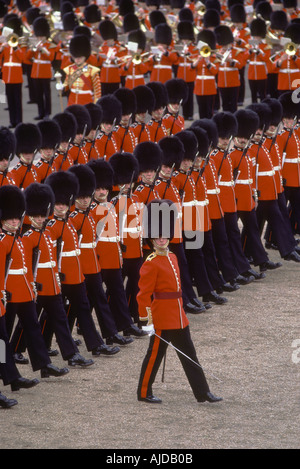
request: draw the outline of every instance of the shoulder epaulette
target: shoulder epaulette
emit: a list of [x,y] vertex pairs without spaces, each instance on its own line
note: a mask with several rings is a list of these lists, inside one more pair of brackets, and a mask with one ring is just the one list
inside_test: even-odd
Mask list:
[[38,168],[42,166],[43,165],[43,161],[41,160],[40,160],[36,162],[35,161],[34,166]]
[[56,222],[56,220],[54,219],[52,219],[48,221],[47,226],[49,227],[53,227]]
[[150,261],[154,259],[157,255],[155,253],[151,253],[146,259],[146,261]]
[[70,215],[69,217],[73,219],[78,215],[78,213],[75,209]]
[[4,233],[0,233],[0,241],[1,241],[5,238],[6,234]]
[[29,237],[33,232],[33,230],[31,229],[27,230],[22,236],[23,237]]
[[142,184],[141,184],[135,189],[136,192],[140,192],[146,187]]

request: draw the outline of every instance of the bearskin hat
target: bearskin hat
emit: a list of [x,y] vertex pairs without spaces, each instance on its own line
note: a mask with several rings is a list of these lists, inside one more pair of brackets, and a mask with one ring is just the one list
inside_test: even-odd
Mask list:
[[154,36],[155,34],[155,42],[158,44],[165,44],[169,46],[171,44],[172,40],[172,30],[170,26],[166,23],[161,23],[157,25],[156,24]]
[[123,18],[126,14],[130,13],[134,13],[135,9],[134,4],[132,0],[119,0],[118,5],[118,9],[119,13]]
[[55,198],[55,205],[60,203],[69,206],[73,205],[76,199],[79,192],[79,183],[77,177],[73,173],[69,171],[65,171],[55,172],[50,174],[45,181],[45,184],[50,186],[52,188]]
[[140,25],[139,20],[135,13],[129,13],[125,15],[123,19],[123,29],[124,33],[129,33],[133,31],[139,30]]
[[122,108],[122,115],[124,115],[135,114],[137,105],[136,100],[136,95],[131,89],[123,87],[118,89],[114,92],[114,96],[121,102]]
[[233,34],[229,26],[225,25],[220,25],[216,27],[214,31],[215,31],[217,43],[221,46],[225,46],[230,44],[234,42],[234,39]]
[[170,3],[171,9],[179,9],[183,8],[185,4],[185,0],[170,0]]
[[212,148],[216,148],[218,143],[218,137],[219,139],[218,132],[218,128],[215,122],[211,119],[206,118],[202,118],[197,120],[193,122],[190,128],[199,127],[203,129],[207,132],[208,139],[209,141],[209,146],[211,143],[212,147]]
[[152,29],[156,29],[155,28],[158,24],[167,23],[166,18],[164,14],[161,10],[154,10],[149,13],[149,19]]
[[109,162],[113,168],[114,174],[114,185],[118,185],[129,184],[132,180],[132,182],[136,182],[139,174],[139,167],[138,162],[135,156],[132,153],[124,152],[122,153],[116,153],[110,157]]
[[98,100],[96,104],[100,106],[102,110],[102,123],[108,123],[118,125],[121,119],[122,115],[122,106],[120,102],[114,94],[109,94],[103,96]]
[[194,29],[193,24],[189,21],[180,21],[177,26],[178,39],[179,38],[181,40],[185,39],[189,40],[194,41],[195,38],[194,33]]
[[83,57],[83,56],[87,59],[91,54],[91,45],[90,40],[87,36],[83,34],[79,34],[72,37],[70,41],[69,48],[70,53],[72,57]]
[[49,148],[53,148],[53,149],[58,146],[61,142],[62,140],[62,136],[61,129],[59,125],[56,121],[52,119],[52,120],[48,119],[50,120],[44,120],[40,121],[37,125],[41,133],[42,137],[41,147],[40,148],[44,149]]
[[116,27],[113,22],[107,19],[100,21],[98,29],[103,40],[114,39],[116,42],[118,35]]
[[200,157],[203,157],[207,155],[209,147],[209,139],[206,130],[200,127],[194,126],[196,127],[190,127],[186,130],[194,134],[197,139],[197,150]]
[[162,165],[172,167],[174,163],[174,169],[179,169],[181,163],[184,157],[185,152],[184,147],[181,141],[174,136],[166,136],[159,140],[158,144],[163,152],[162,159]]
[[16,143],[16,154],[19,155],[22,153],[33,153],[41,148],[42,138],[41,133],[37,125],[30,123],[19,123],[16,127],[15,131]]
[[282,106],[282,117],[287,118],[293,119],[294,117],[299,115],[299,103],[294,102],[293,99],[293,91],[288,91],[279,96],[279,101]]
[[281,10],[274,10],[270,15],[270,27],[272,30],[285,31],[287,28],[289,23],[287,15],[285,11]]
[[208,29],[204,30],[203,28],[197,35],[197,42],[200,41],[201,41],[207,44],[213,50],[217,49],[216,48],[216,36],[214,32],[214,31]]
[[61,130],[62,138],[62,142],[66,142],[70,141],[72,142],[75,137],[77,133],[77,121],[74,115],[70,113],[66,112],[62,112],[55,115],[54,114],[53,120],[58,123],[59,126]]
[[278,126],[282,119],[283,113],[283,107],[280,101],[280,100],[273,98],[266,98],[261,102],[267,104],[270,108],[272,113],[271,116],[271,120],[270,125],[277,126]]
[[240,109],[235,112],[235,116],[238,123],[238,127],[236,136],[242,138],[248,139],[255,134],[259,127],[259,118],[257,114],[253,111],[249,109]]
[[213,116],[213,120],[216,124],[218,129],[218,134],[219,138],[230,138],[231,136],[235,136],[237,132],[237,122],[236,118],[233,113],[227,112],[219,112]]
[[16,3],[17,7],[20,12],[24,12],[29,8],[31,7],[31,2],[28,0],[17,0]]
[[4,160],[8,160],[9,158],[14,156],[16,151],[16,142],[15,133],[11,132],[9,128],[2,126],[0,126],[0,161]]
[[114,183],[114,172],[112,167],[109,161],[105,161],[104,159],[91,159],[86,165],[94,172],[96,184],[96,188],[104,188],[110,190]]
[[3,26],[9,27],[9,28],[13,29],[13,32],[20,37],[20,36],[24,35],[22,33],[22,20],[15,14],[6,14],[3,21]]
[[136,110],[136,114],[148,112],[150,114],[151,114],[154,108],[155,104],[155,97],[153,91],[148,86],[144,85],[140,85],[132,89],[136,97],[137,106]]
[[261,16],[264,20],[269,21],[270,21],[270,17],[273,10],[271,4],[267,1],[259,1],[255,7],[256,13],[256,14]]
[[78,19],[76,15],[73,11],[71,11],[66,13],[62,15],[63,30],[66,31],[72,31],[76,28],[75,27],[79,25],[79,23]]
[[151,239],[161,238],[159,237],[165,238],[172,240],[174,236],[176,220],[178,215],[178,211],[175,203],[169,200],[165,199],[154,199],[148,205],[147,203],[147,208],[144,212],[143,217],[143,235],[146,242],[152,247]]
[[194,18],[193,13],[191,9],[187,7],[183,7],[179,12],[178,17],[180,22],[181,21],[188,21],[192,23],[194,23]]
[[266,104],[262,103],[253,103],[246,107],[246,109],[250,109],[255,112],[256,112],[259,118],[259,129],[264,129],[265,132],[268,128],[269,128],[271,120],[271,111],[270,107]]
[[259,18],[255,18],[257,19],[252,20],[250,24],[250,32],[252,36],[254,36],[264,38],[266,35],[267,31],[267,27],[266,23],[263,19]]
[[139,173],[149,170],[157,171],[156,170],[161,167],[163,154],[160,146],[156,143],[149,141],[145,141],[137,144],[133,152],[133,154],[136,158],[138,162],[139,166]]
[[101,106],[98,105],[94,103],[87,103],[89,104],[85,104],[85,106],[89,113],[91,118],[91,129],[94,130],[95,130],[100,127],[101,121],[102,123],[102,118],[103,114]]
[[184,130],[177,133],[176,132],[175,138],[179,139],[183,145],[184,149],[184,155],[183,159],[194,160],[198,150],[198,143],[196,135],[194,133],[187,130]]
[[128,35],[128,42],[132,42],[137,43],[137,45],[138,49],[143,50],[145,49],[146,45],[146,37],[145,33],[141,30],[139,29],[135,29],[137,30],[132,30]]
[[236,4],[232,6],[229,11],[231,20],[234,23],[245,23],[246,21],[246,13],[245,8],[243,4]]
[[26,203],[26,214],[29,216],[49,216],[53,214],[54,207],[55,203],[55,197],[52,189],[49,184],[33,183],[26,188],[24,192]]
[[203,16],[203,27],[206,28],[215,28],[219,26],[220,24],[220,12],[215,9],[207,9]]
[[48,38],[50,35],[50,25],[48,21],[45,17],[37,17],[33,22],[33,27],[34,35],[38,37],[39,35],[40,37],[44,36]]
[[25,16],[28,24],[31,25],[33,24],[34,20],[42,15],[40,8],[36,7],[31,7],[27,10],[26,11]]
[[[84,25],[79,25],[75,27],[73,31],[73,36],[84,35],[90,40],[92,36],[91,29],[88,27]],[[73,53],[72,55],[75,57]],[[80,55],[79,56],[80,58]]]
[[158,82],[150,82],[145,86],[147,86],[152,90],[155,97],[155,102],[153,110],[155,110],[166,107],[168,103],[168,94],[165,86],[163,83],[156,81]]
[[98,6],[99,5],[93,4],[88,4],[84,9],[84,17],[86,22],[90,24],[100,22],[101,20],[101,11]]
[[291,42],[292,42],[298,45],[299,43],[300,45],[300,24],[298,23],[291,23],[286,29],[283,37],[290,38]]
[[84,164],[82,165],[72,165],[67,171],[73,173],[76,177],[78,181],[79,186],[79,190],[77,194],[77,198],[83,197],[92,196],[96,188],[96,178],[94,173],[90,167]]
[[8,185],[0,187],[0,211],[2,220],[6,220],[15,218],[18,219],[22,219],[26,207],[24,194],[22,190],[16,186],[11,185]]
[[188,87],[186,83],[183,79],[176,78],[172,78],[165,83],[168,95],[168,102],[171,104],[183,104],[187,101],[188,97]]
[[[67,13],[73,13],[74,11],[74,6],[72,2],[67,0],[66,0],[62,2],[60,6],[61,18]],[[70,22],[71,14],[66,22],[67,24],[68,23],[69,20]],[[72,30],[73,28],[72,26],[69,30]],[[66,27],[67,25],[66,23]],[[69,29],[65,29],[67,30]],[[74,19],[74,16],[73,17]]]
[[83,134],[85,129],[86,129],[86,131],[85,135],[88,135],[90,133],[92,125],[90,114],[86,107],[84,105],[74,104],[69,106],[65,109],[66,114],[67,113],[68,113],[72,114],[75,118],[77,123],[77,134]]

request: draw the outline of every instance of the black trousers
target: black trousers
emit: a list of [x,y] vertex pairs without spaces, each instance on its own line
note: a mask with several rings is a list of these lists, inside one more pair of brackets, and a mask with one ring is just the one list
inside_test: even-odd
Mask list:
[[108,94],[112,94],[120,87],[120,83],[102,83],[101,81],[101,95],[103,96]]
[[34,102],[36,102],[36,93],[33,80],[34,80],[31,76],[32,68],[32,64],[27,64],[23,63],[22,66],[24,75],[26,75],[27,79],[28,89],[29,97],[29,101]]
[[205,118],[209,118],[208,119],[212,118],[214,111],[214,105],[216,97],[216,95],[210,95],[204,96],[196,95],[196,102],[197,100],[199,119]]
[[[287,206],[286,195],[285,197],[285,192],[280,192],[282,193],[278,193],[278,206],[285,223],[288,227],[291,223],[291,215],[289,210]],[[267,227],[266,228],[264,237],[267,242],[272,242],[270,243],[276,244],[274,237],[274,234],[270,226],[270,223],[267,223]],[[293,228],[292,230],[292,231],[294,235]]]
[[[161,339],[171,342],[175,347],[189,357],[195,362],[199,364],[196,352],[190,333],[189,325],[183,329],[161,330],[155,330],[156,334],[150,337],[148,350],[142,364],[137,391],[138,398],[143,398],[150,395],[153,395],[152,388],[157,373],[162,360],[167,350],[168,344]],[[176,351],[177,354],[188,380],[194,395],[197,400],[207,392],[209,392],[209,387],[204,373],[202,369],[180,353]]]
[[256,214],[255,209],[249,211],[238,211],[238,216],[241,220],[243,225],[242,233],[241,234],[243,250],[246,256],[253,258],[254,265],[259,265],[264,262],[268,261],[268,256],[263,246],[261,239],[260,231],[258,226]]
[[233,281],[239,274],[234,262],[232,256],[227,235],[225,223],[224,218],[218,219],[211,219],[212,229],[212,236],[215,249],[218,265],[224,279],[227,282]]
[[36,92],[36,100],[38,108],[38,116],[41,118],[51,115],[51,89],[50,84],[51,80],[47,78],[33,78],[33,84],[35,88]]
[[278,73],[268,73],[267,80],[267,95],[268,95],[272,98],[278,98]]
[[238,96],[238,104],[242,104],[244,103],[245,95],[245,67],[244,67],[239,70],[240,84]]
[[182,297],[184,306],[191,302],[192,299],[196,297],[195,292],[193,288],[192,281],[188,264],[184,247],[183,242],[179,243],[170,243],[169,248],[177,257],[180,273],[181,284],[182,290]]
[[221,287],[225,284],[225,280],[221,273],[219,268],[217,259],[217,255],[213,239],[212,230],[209,230],[204,233],[204,243],[202,249],[205,264],[207,273],[211,284],[214,290],[215,290]]
[[85,275],[85,281],[87,292],[88,299],[90,304],[91,310],[94,308],[98,321],[101,331],[102,337],[106,338],[114,335],[118,332],[115,321],[110,309],[107,299],[106,295],[103,289],[103,282],[101,272],[98,273]]
[[5,86],[7,101],[9,112],[9,116],[10,124],[15,127],[18,124],[22,122],[23,115],[22,108],[22,83],[17,83],[15,84],[6,84]]
[[[48,351],[43,338],[40,325],[38,319],[35,302],[31,301],[30,302],[18,303],[8,303],[6,309],[6,316],[5,314],[8,335],[11,335],[16,316],[17,316],[23,329],[27,348],[33,372],[39,370],[51,362],[48,355]],[[17,345],[16,339],[17,341],[19,338],[19,333],[17,332],[16,336],[12,335],[10,340],[13,352]]]
[[224,112],[227,111],[233,113],[237,110],[238,102],[239,90],[239,86],[237,87],[230,87],[226,88],[221,87],[219,88],[221,99],[222,104],[222,108]]
[[260,102],[261,101],[266,98],[267,90],[267,79],[262,79],[264,80],[248,80],[251,93],[251,97],[252,103],[257,103],[259,98]]
[[194,93],[193,95],[194,87],[194,82],[186,82],[186,83],[188,90],[188,96],[187,101],[183,104],[182,109],[184,119],[189,119],[193,118],[194,110]]
[[193,281],[194,285],[196,288],[198,296],[202,296],[211,292],[213,288],[208,275],[205,263],[204,255],[201,247],[194,249],[188,249],[188,243],[191,242],[191,237],[186,238],[183,234],[184,249],[189,271],[190,277]]
[[134,322],[138,322],[139,320],[138,306],[137,302],[136,297],[139,291],[138,283],[140,276],[139,272],[141,267],[143,263],[143,257],[136,258],[123,258],[122,275],[123,279],[126,280],[125,290],[126,294],[127,302],[131,317],[132,317]]
[[243,251],[241,237],[240,228],[239,230],[238,223],[237,212],[227,212],[223,214],[226,228],[227,236],[231,252],[232,258],[237,269],[240,275],[245,272],[250,269],[250,265]]
[[[61,293],[57,295],[47,295],[43,296],[39,295],[37,299],[36,307],[42,334],[48,351],[51,347],[51,345],[53,334],[54,334],[64,361],[73,356],[78,350],[72,337]],[[18,323],[14,332],[14,337],[19,334],[14,351],[16,353],[23,353],[26,348],[26,344],[22,326]]]
[[4,342],[5,346],[5,362],[2,364],[0,359],[0,376],[2,380],[4,385],[8,385],[21,376],[17,368],[14,360],[12,351],[6,327],[6,323],[5,316],[1,316],[0,319],[0,340]]
[[129,310],[123,280],[122,273],[121,269],[102,269],[101,272],[103,281],[106,287],[106,292],[108,304],[116,325],[118,331],[121,331],[129,327],[133,322]]
[[76,318],[85,342],[88,351],[91,351],[99,346],[104,344],[104,342],[96,328],[92,315],[91,308],[88,300],[86,288],[86,284],[83,282],[80,284],[62,284],[62,292],[63,298],[67,298],[69,302],[68,315],[70,330],[72,332]]
[[296,245],[294,237],[292,233],[290,223],[286,223],[286,222],[281,212],[279,206],[277,198],[276,200],[262,200],[258,201],[256,212],[257,219],[259,228],[261,233],[263,229],[265,221],[268,221],[270,228],[273,233],[275,243],[278,247],[281,257],[285,257],[293,251]]
[[291,225],[294,233],[300,234],[300,187],[295,187],[285,186],[284,192],[287,204],[288,203],[289,203],[291,210]]

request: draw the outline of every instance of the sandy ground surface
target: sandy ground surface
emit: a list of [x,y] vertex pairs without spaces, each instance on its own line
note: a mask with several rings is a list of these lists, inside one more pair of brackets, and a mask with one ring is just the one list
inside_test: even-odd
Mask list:
[[[212,391],[224,399],[220,404],[196,403],[175,351],[168,347],[164,383],[160,369],[154,387],[155,394],[164,400],[160,406],[137,402],[136,391],[141,363],[148,345],[148,337],[136,339],[113,357],[100,357],[95,359],[95,365],[87,369],[71,369],[69,374],[62,378],[43,379],[37,387],[12,393],[9,389],[0,388],[10,397],[15,397],[20,404],[8,410],[1,410],[0,425],[1,432],[0,449],[34,448],[137,449],[147,448],[164,449],[228,449],[299,448],[300,374],[299,282],[300,274],[300,264],[285,262],[280,269],[268,273],[266,278],[243,287],[239,291],[227,294],[228,304],[213,307],[209,312],[195,316],[189,315],[191,331],[201,364],[204,368]],[[39,374],[32,372],[30,365],[18,366],[24,376],[33,377]],[[55,365],[65,366],[60,355],[52,359]],[[278,253],[270,250],[270,257],[278,261]],[[79,349],[84,356],[89,356],[83,344]]]

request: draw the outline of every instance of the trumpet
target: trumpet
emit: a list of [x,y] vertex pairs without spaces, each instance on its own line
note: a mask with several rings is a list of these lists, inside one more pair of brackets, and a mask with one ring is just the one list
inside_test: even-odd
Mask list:
[[7,44],[11,47],[17,47],[19,42],[19,36],[17,34],[14,33],[10,34],[7,38]]
[[199,51],[200,55],[205,58],[210,57],[211,53],[212,53],[211,49],[209,45],[204,45],[204,47],[203,45]]
[[284,48],[284,51],[287,55],[292,56],[296,54],[297,48],[296,44],[292,43],[294,42],[290,42],[286,44]]

